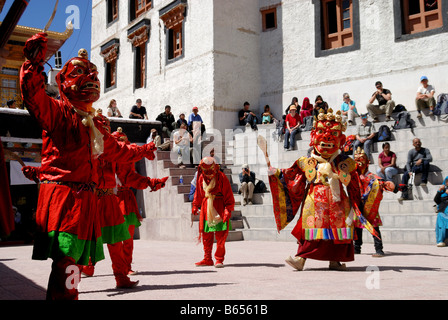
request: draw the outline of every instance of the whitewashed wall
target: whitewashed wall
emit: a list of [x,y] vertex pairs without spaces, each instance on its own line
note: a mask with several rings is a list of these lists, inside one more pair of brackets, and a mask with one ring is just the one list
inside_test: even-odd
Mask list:
[[[394,101],[404,105],[410,110],[415,110],[415,96],[421,75],[428,76],[430,83],[436,87],[436,94],[448,91],[448,80],[446,76],[448,69],[448,58],[445,54],[448,40],[447,32],[400,42],[395,42],[393,7],[393,0],[359,1],[360,27],[360,50],[315,58],[314,5],[311,0],[284,0],[282,4],[282,20],[278,23],[282,24],[284,52],[283,61],[283,69],[284,79],[282,97],[283,110],[290,102],[292,97],[297,96],[301,104],[304,97],[309,97],[312,102],[319,93],[333,109],[339,110],[344,92],[349,92],[361,112],[365,112],[368,100],[375,90],[374,84],[378,80],[382,81],[384,87],[392,91]],[[277,101],[279,93],[274,92],[262,98],[262,102]]]
[[[128,25],[128,0],[120,0],[119,6],[119,20],[106,29],[106,0],[93,0],[92,36],[92,61],[98,66],[100,74],[100,80],[104,80],[104,64],[103,59],[100,55],[100,47],[114,38],[120,39],[120,51],[117,66],[117,88],[102,94],[101,100],[96,105],[106,108],[111,99],[116,99],[121,113],[127,116],[136,99],[140,98],[147,109],[149,119],[154,121],[158,114],[164,111],[165,105],[170,105],[176,120],[182,111],[188,116],[194,106],[198,107],[205,123],[211,123],[211,109],[213,105],[213,35],[213,28],[212,1],[188,0],[187,16],[185,22],[184,57],[177,61],[167,64],[166,55],[166,37],[163,23],[159,18],[159,10],[173,1],[155,0],[153,9],[137,19]],[[133,71],[134,55],[131,44],[127,39],[127,30],[145,18],[151,20],[151,26],[149,43],[147,49],[147,79],[146,88],[133,90]]]

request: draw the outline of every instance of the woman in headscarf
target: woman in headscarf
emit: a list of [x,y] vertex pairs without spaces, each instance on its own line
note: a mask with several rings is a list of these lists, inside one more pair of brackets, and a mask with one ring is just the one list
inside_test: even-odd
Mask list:
[[437,205],[437,210],[438,212],[436,226],[436,239],[438,247],[442,247],[446,246],[447,235],[448,223],[448,177],[446,177],[442,186],[441,186],[434,199]]
[[309,116],[312,116],[313,114],[313,105],[311,105],[308,97],[305,97],[303,101],[303,103],[300,112],[301,123],[304,123],[304,119]]

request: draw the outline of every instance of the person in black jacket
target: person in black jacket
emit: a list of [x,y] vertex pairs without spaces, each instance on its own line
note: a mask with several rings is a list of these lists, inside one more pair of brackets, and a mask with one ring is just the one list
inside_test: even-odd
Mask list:
[[243,207],[247,204],[252,205],[252,199],[255,187],[255,183],[256,177],[255,173],[250,171],[249,166],[245,163],[242,167],[242,171],[239,175],[239,177],[241,184],[240,190],[239,190],[242,195],[243,201]]
[[157,116],[156,121],[160,121],[162,124],[162,129],[163,133],[167,135],[167,137],[171,137],[171,134],[173,130],[174,130],[176,126],[176,122],[174,116],[171,112],[171,108],[168,104],[166,107],[165,105],[165,112],[162,113]]

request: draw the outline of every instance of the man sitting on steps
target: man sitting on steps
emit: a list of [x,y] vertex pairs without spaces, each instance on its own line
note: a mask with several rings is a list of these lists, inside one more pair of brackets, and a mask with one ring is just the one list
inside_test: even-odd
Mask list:
[[429,149],[421,147],[422,144],[420,138],[414,138],[413,143],[414,149],[412,149],[408,152],[408,156],[404,174],[402,178],[402,184],[400,185],[402,192],[402,196],[397,200],[401,201],[409,199],[408,190],[408,184],[410,177],[414,174],[418,173],[422,173],[422,177],[420,186],[426,186],[428,181],[429,164],[432,162],[432,156]]

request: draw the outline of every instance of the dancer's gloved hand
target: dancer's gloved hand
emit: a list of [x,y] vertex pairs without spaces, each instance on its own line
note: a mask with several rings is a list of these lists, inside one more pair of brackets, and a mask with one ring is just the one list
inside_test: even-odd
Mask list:
[[28,166],[24,166],[26,167],[22,167],[22,171],[26,178],[33,181],[37,182],[39,181],[38,176],[40,168],[38,167]]
[[44,63],[47,50],[47,43],[48,41],[46,33],[38,33],[26,41],[25,46],[23,50],[24,55],[29,61],[33,65],[38,65]]
[[161,189],[165,187],[165,184],[169,177],[165,177],[161,179],[154,179],[148,178],[148,185],[151,189],[151,192],[154,192]]
[[199,208],[195,206],[193,206],[192,209],[192,215],[198,215],[199,211]]
[[223,222],[225,223],[229,221],[231,217],[231,212],[226,208],[225,207],[223,218]]
[[151,142],[149,143],[144,145],[143,147],[144,147],[146,151],[145,156],[148,160],[154,160],[155,158],[155,153],[157,150],[157,148],[153,142]]

